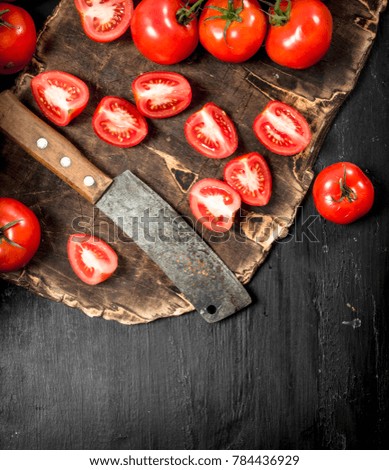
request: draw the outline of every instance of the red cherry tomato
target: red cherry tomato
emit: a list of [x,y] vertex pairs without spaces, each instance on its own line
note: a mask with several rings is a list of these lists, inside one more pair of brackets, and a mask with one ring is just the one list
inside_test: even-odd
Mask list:
[[227,231],[232,227],[236,213],[239,209],[241,205],[241,200],[239,195],[235,190],[225,183],[217,179],[208,178],[199,181],[191,188],[189,197],[190,207],[195,218],[209,230],[217,232],[223,232]]
[[271,151],[277,154],[285,156],[295,155],[305,149],[311,140],[311,133],[307,121],[295,108],[278,101],[270,101],[264,109],[256,118],[253,125],[253,129],[255,134],[262,144]]
[[91,285],[99,284],[109,278],[115,271],[118,265],[118,258],[116,252],[104,241],[96,237],[84,234],[73,234],[68,238],[67,248],[68,258],[71,266],[76,275],[85,283]]
[[185,135],[188,142],[193,148],[206,157],[219,159],[228,157],[234,153],[238,145],[238,136],[234,125],[232,121],[223,110],[211,102],[206,104],[203,108],[191,115],[187,120],[185,124]]
[[318,211],[325,219],[338,224],[348,224],[360,218],[370,211],[374,201],[374,188],[370,180],[356,164],[345,162],[340,162],[331,165],[322,170],[316,178],[313,187],[313,195],[315,206]]
[[[270,26],[265,43],[266,52],[273,61],[283,66],[296,69],[304,69],[313,65],[319,61],[326,53],[330,46],[332,35],[333,22],[331,13],[324,3],[319,0],[291,0],[291,6],[290,13],[286,18],[284,24],[275,24]],[[287,9],[288,2],[284,1],[281,4],[279,14]]]
[[[131,34],[136,47],[145,57],[154,62],[167,65],[180,62],[188,57],[195,49],[198,43],[198,31],[197,20],[194,16],[189,18],[186,24],[185,16],[183,20],[177,20],[177,13],[185,6],[185,2],[180,0],[142,0],[135,9],[131,22]],[[183,21],[181,25],[179,21]]]
[[132,84],[132,89],[137,107],[142,114],[150,118],[167,118],[178,114],[188,107],[192,98],[192,91],[189,82],[180,74],[173,72],[161,71],[163,72],[150,72],[142,74],[135,79]]
[[34,21],[28,12],[22,8],[11,4],[2,2],[0,5],[0,74],[13,74],[23,69],[31,60],[36,47],[36,31]]
[[146,120],[140,113],[135,105],[122,98],[111,96],[106,96],[100,102],[93,116],[92,122],[95,133],[103,140],[108,143],[116,146],[125,148],[134,146],[140,143],[146,136],[148,132],[148,126]]
[[267,26],[267,21],[265,15],[256,0],[208,0],[203,9],[199,21],[199,35],[200,41],[204,48],[214,56],[223,61],[237,63],[245,61],[254,55],[259,49],[262,44],[265,37]]
[[43,114],[54,123],[59,126],[65,126],[83,111],[87,104],[89,99],[89,91],[87,86],[82,80],[75,76],[68,73],[56,70],[51,70],[37,75],[31,81],[32,92],[36,102]]
[[238,192],[243,202],[253,206],[262,206],[267,204],[270,199],[272,191],[272,176],[269,168],[263,156],[255,152],[238,157],[230,161],[224,168],[224,180],[234,189]]
[[35,254],[40,244],[41,236],[41,231],[39,222],[35,214],[27,207],[23,203],[11,198],[0,198],[0,272],[7,272],[16,271],[24,267],[32,258]]
[[133,0],[74,0],[76,7],[81,19],[81,21],[85,34],[91,39],[98,42],[110,42],[118,38],[124,34],[129,27],[133,11]]

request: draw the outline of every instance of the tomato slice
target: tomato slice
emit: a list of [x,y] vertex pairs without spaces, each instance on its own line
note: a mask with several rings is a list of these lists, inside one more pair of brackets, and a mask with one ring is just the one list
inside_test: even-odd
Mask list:
[[138,144],[146,137],[148,130],[148,126],[146,120],[140,113],[135,105],[122,98],[111,96],[106,96],[100,102],[93,116],[92,122],[95,133],[103,140],[108,143],[116,146],[125,148],[134,146]]
[[201,109],[190,116],[185,124],[185,135],[188,142],[193,148],[206,157],[219,159],[228,157],[234,153],[238,145],[238,136],[233,122],[223,110],[213,103],[209,102]]
[[241,205],[241,199],[238,193],[232,188],[224,182],[217,179],[209,178],[198,181],[192,188],[189,196],[190,208],[195,218],[208,229],[217,232],[223,232],[227,231],[232,227],[236,213]]
[[50,121],[59,126],[65,126],[83,111],[87,104],[89,99],[89,90],[86,84],[82,80],[75,76],[65,72],[56,70],[44,72],[32,78],[31,83],[32,92],[35,100],[41,111]]
[[124,34],[129,27],[133,12],[133,0],[74,0],[76,8],[77,8],[85,34],[91,39],[98,42],[110,42],[118,38]]
[[68,258],[71,266],[76,275],[85,283],[91,285],[99,284],[109,278],[114,272],[118,265],[118,258],[116,252],[104,241],[96,237],[81,233],[71,235],[68,240],[67,247]]
[[253,127],[255,133],[257,137],[263,145],[274,153],[285,156],[295,155],[305,149],[311,141],[311,133],[306,119],[294,108],[286,104],[279,101],[270,101],[261,113],[256,117]]
[[188,107],[192,98],[192,91],[189,82],[180,74],[173,72],[161,71],[163,72],[150,72],[142,74],[135,79],[132,84],[132,90],[134,94],[137,107],[142,114],[150,118],[167,118],[178,114]]
[[238,157],[230,161],[224,168],[224,179],[230,186],[238,192],[243,202],[253,206],[262,206],[267,204],[270,199],[272,191],[272,176],[266,161],[263,156],[255,152]]

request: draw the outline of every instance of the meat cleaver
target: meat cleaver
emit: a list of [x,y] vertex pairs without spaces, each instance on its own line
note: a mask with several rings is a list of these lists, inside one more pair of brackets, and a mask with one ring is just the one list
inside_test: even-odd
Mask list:
[[[99,209],[124,231],[159,266],[206,321],[210,323],[219,321],[248,306],[251,302],[250,296],[236,277],[204,241],[169,204],[131,172],[127,170],[112,180],[97,168],[85,157],[63,136],[48,125],[23,105],[10,90],[0,93],[0,129],[19,144],[24,150],[73,188],[82,196]],[[150,224],[150,217],[163,218],[163,234],[160,223]]]

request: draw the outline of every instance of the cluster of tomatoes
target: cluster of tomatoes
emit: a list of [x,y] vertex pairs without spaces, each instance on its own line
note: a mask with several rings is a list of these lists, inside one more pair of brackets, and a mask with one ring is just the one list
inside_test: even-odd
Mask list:
[[[92,125],[97,136],[107,143],[124,148],[132,147],[138,144],[146,137],[148,130],[147,118],[154,119],[163,119],[170,118],[184,111],[191,104],[192,94],[191,85],[183,75],[169,71],[155,71],[141,74],[132,81],[132,89],[136,105],[125,99],[115,96],[105,96],[97,106],[92,119]],[[272,190],[272,178],[270,170],[264,157],[258,153],[252,152],[229,161],[224,170],[224,181],[208,178],[197,182],[190,190],[190,206],[195,218],[207,228],[217,232],[229,230],[233,223],[235,214],[241,205],[241,201],[253,206],[263,206],[269,202]],[[88,85],[76,76],[57,70],[51,70],[39,74],[32,78],[31,83],[32,92],[37,104],[45,116],[58,126],[64,126],[81,113],[88,103],[89,95]],[[307,121],[296,109],[277,101],[270,101],[254,120],[253,131],[261,143],[274,153],[285,156],[294,155],[304,150],[311,140],[311,134]],[[234,122],[221,107],[212,102],[208,102],[200,109],[189,115],[184,124],[184,134],[189,145],[202,155],[214,159],[223,159],[231,156],[238,147],[238,135]]]
[[150,60],[160,64],[167,65],[178,63],[190,56],[200,43],[210,53],[220,60],[228,62],[243,62],[255,55],[264,42],[266,51],[271,59],[281,65],[294,68],[306,68],[319,61],[326,53],[330,45],[332,34],[332,16],[327,7],[319,0],[277,0],[265,12],[257,0],[147,0],[143,0],[134,8],[133,0],[109,0],[102,2],[75,0],[75,5],[80,15],[85,32],[91,39],[101,42],[107,42],[117,39],[129,28],[135,45],[142,54]]

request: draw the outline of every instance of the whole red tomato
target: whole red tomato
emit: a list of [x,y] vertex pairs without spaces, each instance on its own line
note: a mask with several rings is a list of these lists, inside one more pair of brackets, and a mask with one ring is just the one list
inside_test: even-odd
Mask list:
[[283,66],[296,69],[304,69],[313,65],[319,61],[326,53],[330,46],[332,35],[332,16],[328,8],[319,0],[290,0],[284,1],[277,0],[274,9],[271,9],[271,13],[278,15],[272,17],[270,21],[271,25],[269,29],[265,44],[266,51],[269,57],[275,62]]
[[30,61],[36,48],[36,31],[34,21],[28,12],[22,8],[8,3],[0,3],[0,74],[12,74],[22,70]]
[[198,33],[197,18],[189,13],[185,15],[185,2],[178,0],[142,0],[135,9],[131,22],[131,32],[133,40],[137,48],[146,58],[157,63],[167,65],[178,63],[187,58],[195,49],[198,43]]
[[200,41],[204,48],[219,60],[236,63],[246,61],[256,53],[262,44],[265,37],[267,27],[267,23],[265,15],[256,0],[208,0],[203,9],[199,22],[199,33]]
[[362,171],[359,167],[352,163],[344,162],[340,162],[331,165],[321,171],[316,178],[313,187],[313,196],[315,205],[318,211],[323,217],[332,222],[339,224],[348,224],[358,219],[366,214],[372,207],[374,200],[374,188],[370,180]]
[[41,233],[39,221],[33,212],[21,202],[11,198],[0,198],[0,272],[7,272],[19,270],[29,262],[36,252],[40,243]]

